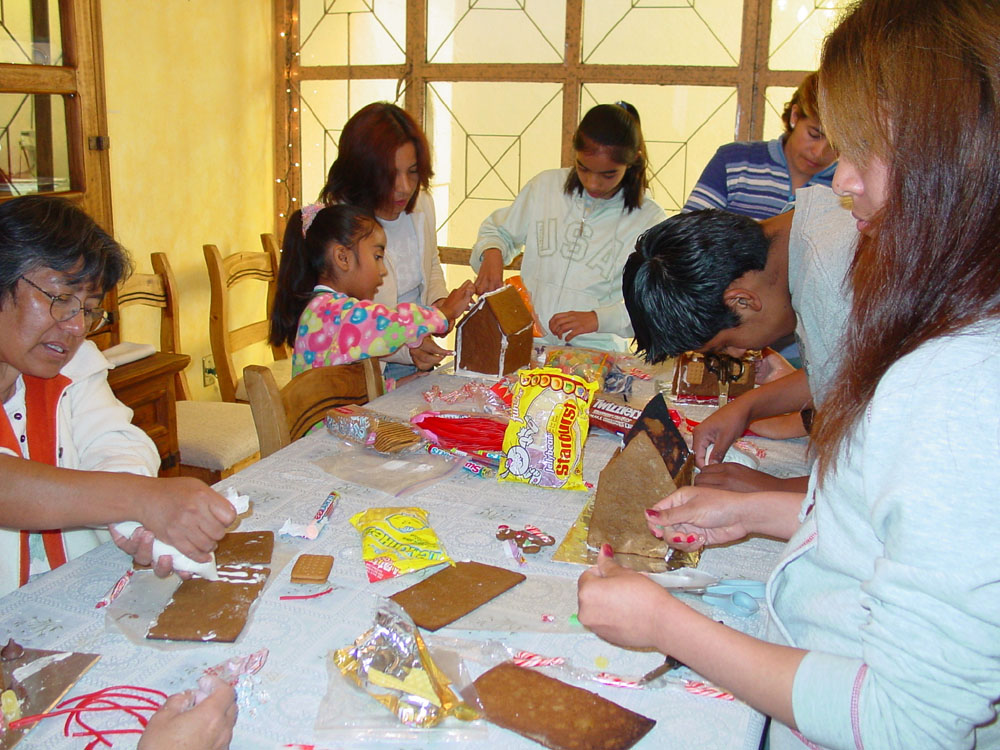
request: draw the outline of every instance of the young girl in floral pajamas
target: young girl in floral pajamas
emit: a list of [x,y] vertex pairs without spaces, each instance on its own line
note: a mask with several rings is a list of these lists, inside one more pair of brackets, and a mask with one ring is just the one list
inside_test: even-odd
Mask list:
[[384,259],[386,236],[375,219],[359,209],[343,204],[328,206],[314,204],[293,215],[286,230],[279,273],[278,288],[271,316],[271,343],[294,346],[292,374],[297,375],[309,368],[343,364],[391,354],[403,346],[417,347],[427,334],[445,335],[454,321],[468,307],[473,291],[473,283],[467,282],[447,296],[437,308],[406,302],[391,308],[371,301],[386,274]]

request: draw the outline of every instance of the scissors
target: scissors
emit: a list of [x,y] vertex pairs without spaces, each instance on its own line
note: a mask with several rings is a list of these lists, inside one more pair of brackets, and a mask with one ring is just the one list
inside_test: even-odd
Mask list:
[[731,614],[746,617],[754,614],[759,611],[760,606],[757,600],[763,598],[765,594],[765,582],[746,579],[721,579],[717,583],[699,589],[691,588],[685,589],[685,592],[702,596],[712,604]]
[[737,382],[743,375],[745,371],[745,365],[742,359],[736,359],[727,355],[715,354],[704,354],[704,363],[706,368],[717,377],[720,382],[731,383]]

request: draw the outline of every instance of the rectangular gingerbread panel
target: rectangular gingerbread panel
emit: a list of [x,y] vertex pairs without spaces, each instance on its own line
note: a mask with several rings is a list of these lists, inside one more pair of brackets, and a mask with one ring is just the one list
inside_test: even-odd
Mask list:
[[506,662],[493,668],[479,677],[474,683],[487,720],[555,750],[581,750],[595,748],[606,750],[628,750],[652,729],[656,722],[588,691],[562,682],[535,671]]
[[433,631],[451,623],[525,580],[525,575],[501,568],[474,562],[459,562],[390,597],[404,608],[418,626]]
[[270,571],[266,568],[261,570],[248,570],[247,582],[227,580],[211,581],[199,578],[194,578],[184,581],[175,592],[171,600],[149,628],[145,637],[152,640],[234,642],[245,626],[251,606],[260,595]]
[[216,565],[221,566],[237,564],[270,564],[272,556],[274,543],[274,531],[257,531],[255,532],[231,532],[225,535],[219,542],[215,551]]

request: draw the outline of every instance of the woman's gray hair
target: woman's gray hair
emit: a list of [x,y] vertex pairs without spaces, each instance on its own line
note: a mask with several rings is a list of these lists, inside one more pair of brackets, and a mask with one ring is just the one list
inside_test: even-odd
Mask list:
[[22,275],[43,267],[69,273],[69,283],[93,283],[105,294],[131,272],[131,263],[126,251],[82,210],[66,199],[46,196],[24,196],[0,203],[0,305],[9,298]]

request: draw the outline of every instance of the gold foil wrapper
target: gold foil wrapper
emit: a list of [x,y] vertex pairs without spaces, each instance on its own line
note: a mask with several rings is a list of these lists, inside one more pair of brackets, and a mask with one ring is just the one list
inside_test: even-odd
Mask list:
[[381,600],[377,609],[373,627],[358,638],[353,645],[335,651],[331,656],[340,671],[394,714],[405,725],[419,727],[433,727],[449,715],[465,720],[479,719],[479,713],[460,700],[451,687],[450,680],[434,663],[418,629],[402,608],[390,600]]

